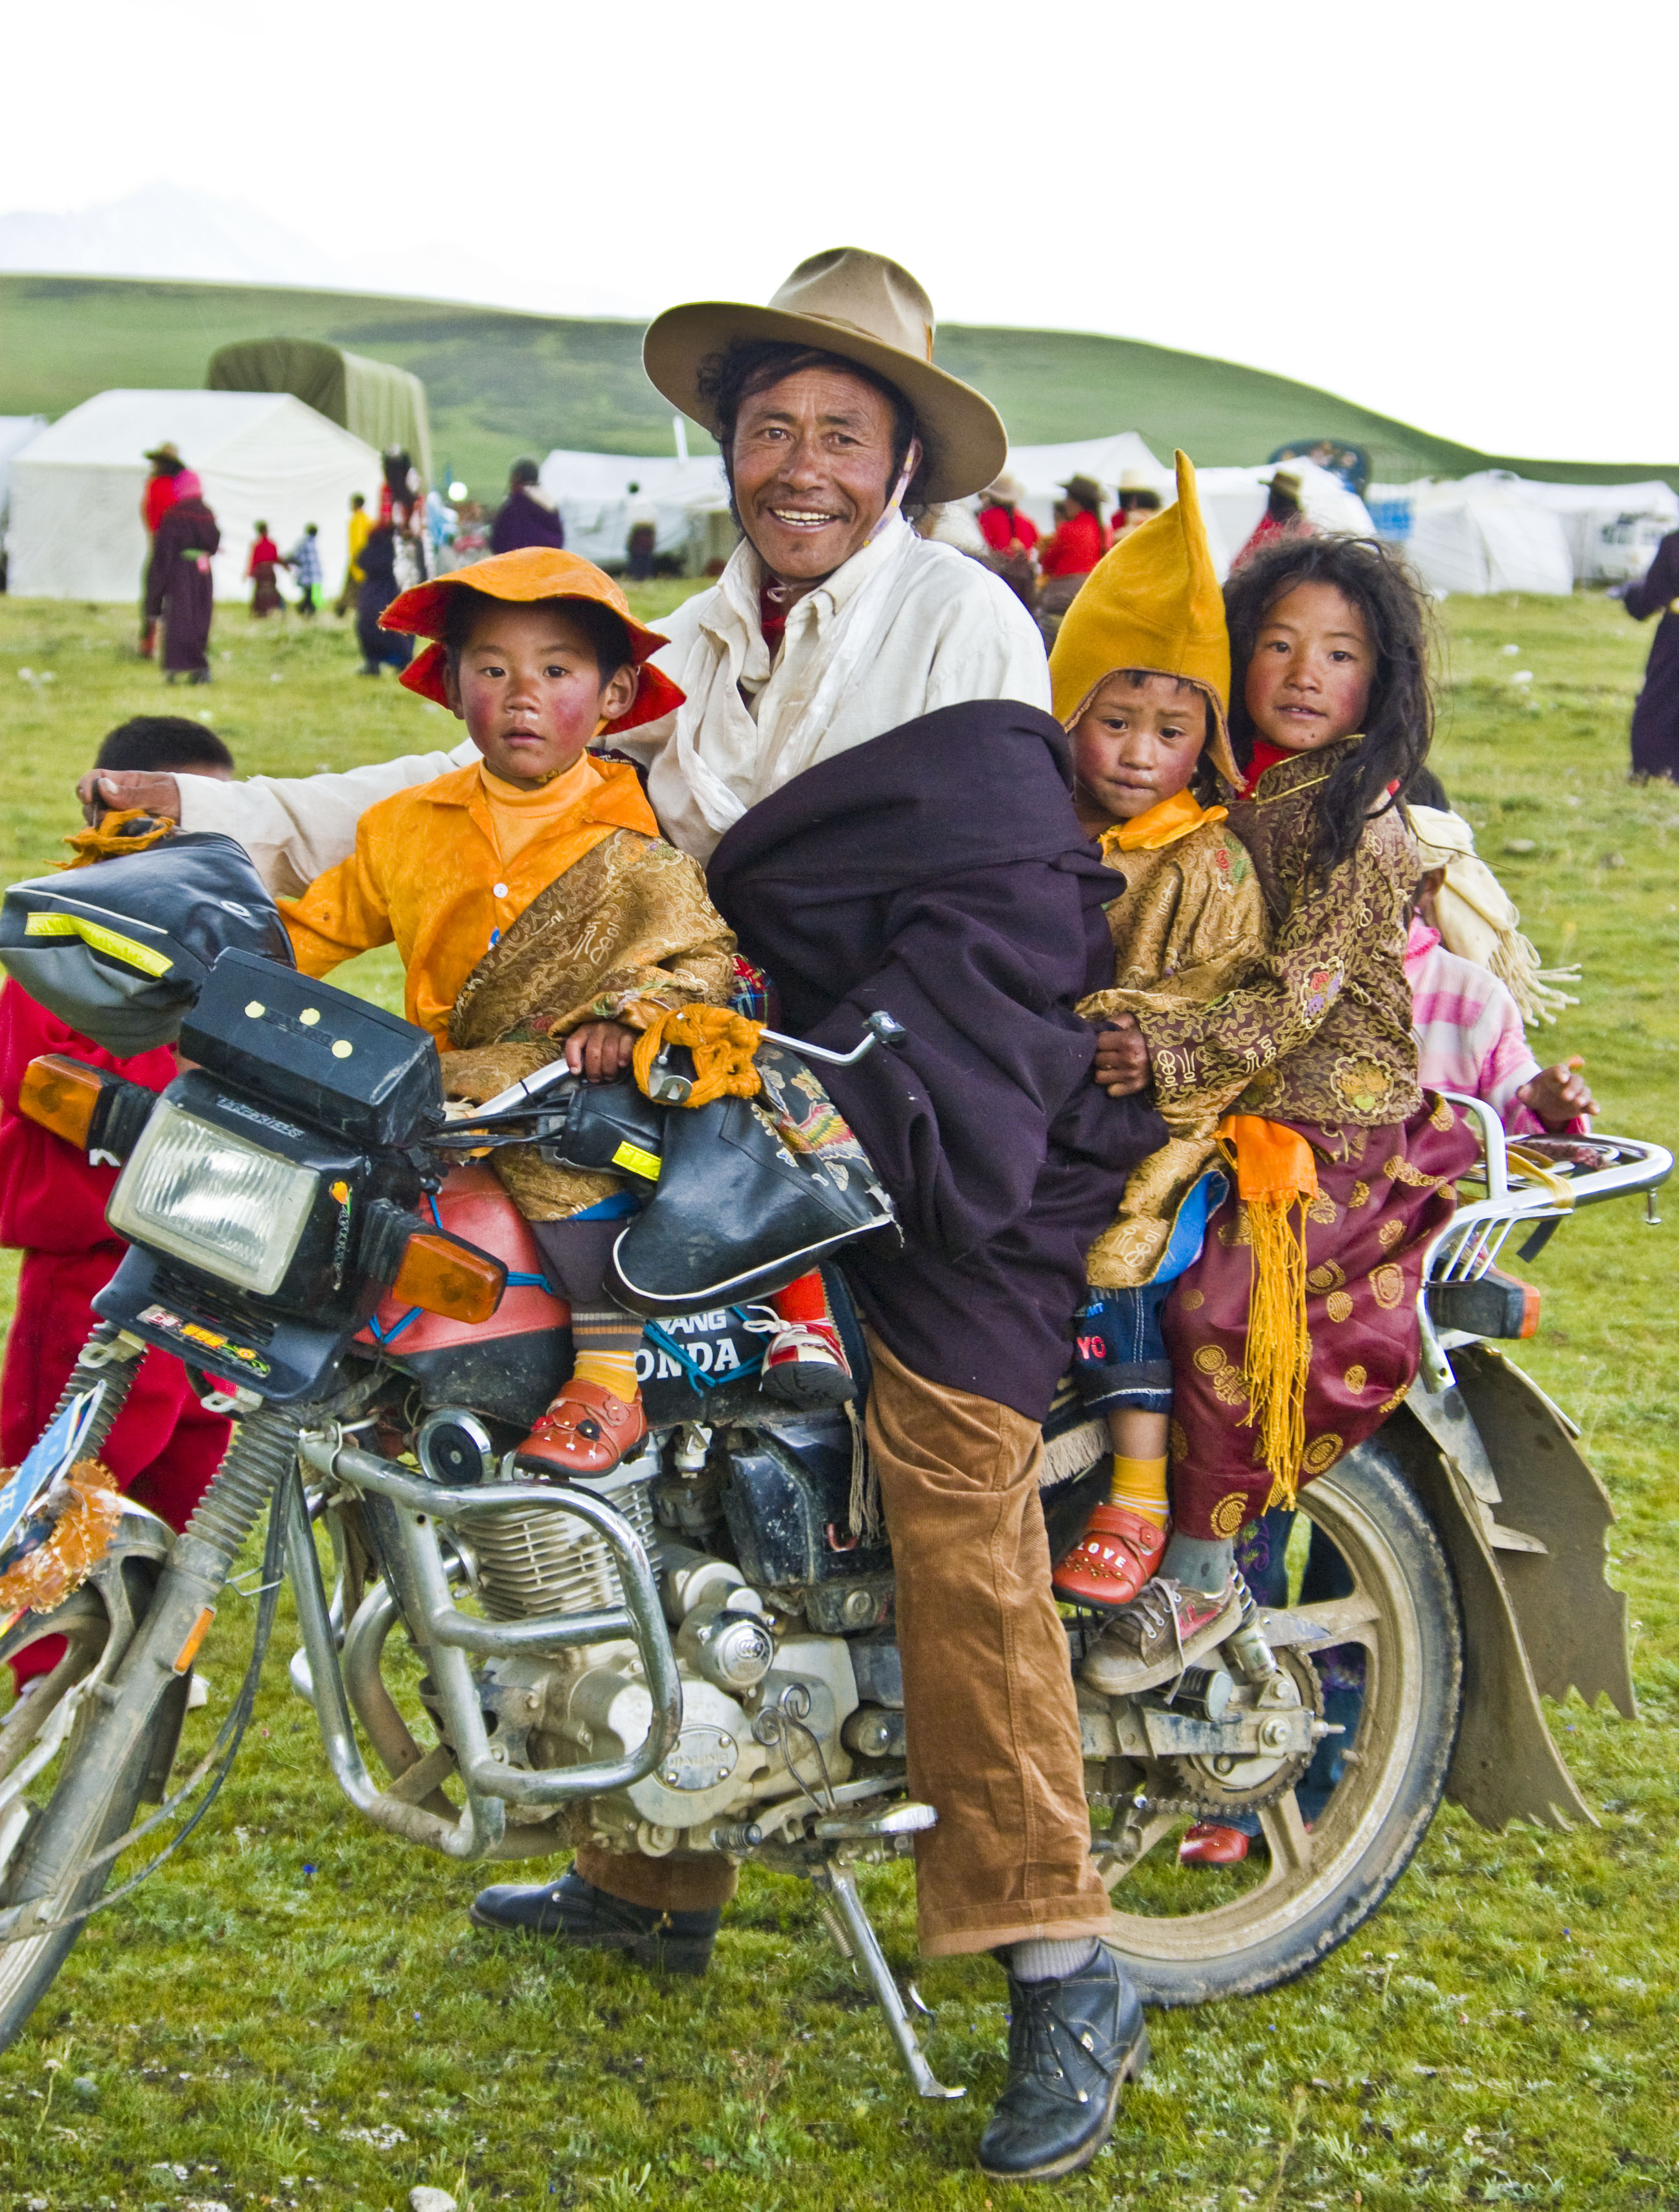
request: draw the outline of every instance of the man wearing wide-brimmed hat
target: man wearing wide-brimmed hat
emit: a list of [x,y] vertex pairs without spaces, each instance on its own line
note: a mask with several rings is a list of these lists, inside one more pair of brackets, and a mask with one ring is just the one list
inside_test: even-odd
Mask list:
[[689,600],[666,622],[672,641],[661,664],[688,696],[672,723],[639,733],[636,751],[651,763],[649,793],[672,842],[705,855],[747,808],[819,762],[940,706],[982,697],[1047,701],[1042,647],[1017,602],[986,570],[947,546],[920,539],[909,525],[927,507],[966,497],[995,477],[1007,453],[1007,432],[989,402],[933,363],[934,309],[919,283],[894,261],[855,249],[834,249],[801,263],[766,307],[702,301],[667,310],[648,331],[644,362],[654,386],[717,436],[743,540],[714,589]]

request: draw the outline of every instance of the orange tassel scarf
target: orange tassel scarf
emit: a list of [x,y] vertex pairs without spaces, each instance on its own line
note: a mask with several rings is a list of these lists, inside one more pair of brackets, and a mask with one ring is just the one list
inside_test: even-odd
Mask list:
[[1294,1507],[1305,1447],[1305,1395],[1311,1352],[1306,1309],[1305,1211],[1319,1194],[1315,1162],[1308,1142],[1287,1126],[1251,1115],[1231,1115],[1220,1122],[1216,1134],[1236,1171],[1238,1197],[1245,1209],[1251,1248],[1250,1310],[1244,1363],[1250,1405],[1244,1425],[1260,1425],[1260,1455],[1273,1480],[1266,1507]]

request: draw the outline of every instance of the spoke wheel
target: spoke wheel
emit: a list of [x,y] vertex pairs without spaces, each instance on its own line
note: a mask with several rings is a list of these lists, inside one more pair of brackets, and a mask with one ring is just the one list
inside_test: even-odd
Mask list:
[[[29,1680],[0,1719],[0,1904],[11,1904],[26,1893],[33,1840],[43,1811],[64,1793],[85,1789],[75,1772],[89,1696],[114,1670],[135,1633],[137,1601],[143,1605],[167,1532],[152,1534],[152,1516],[125,1528],[112,1557],[90,1582],[48,1615],[23,1614],[0,1639],[0,1696],[13,1690],[8,1663],[47,1639],[63,1637],[65,1647],[52,1668]],[[76,1923],[0,1946],[0,2051],[15,2040],[62,1966],[82,1930]],[[126,1832],[144,1785],[149,1746],[141,1741],[103,1809],[94,1848]],[[65,1883],[50,1901],[52,1914],[70,1913],[92,1902],[106,1887],[113,1869],[106,1865]],[[118,1554],[131,1555],[126,1573]]]
[[[1462,1674],[1462,1636],[1455,1590],[1442,1546],[1391,1456],[1375,1440],[1360,1447],[1301,1493],[1301,1511],[1334,1542],[1354,1579],[1351,1595],[1295,1608],[1329,1635],[1314,1651],[1362,1650],[1365,1675],[1362,1706],[1339,1784],[1309,1828],[1293,1787],[1256,1810],[1262,1841],[1243,1864],[1222,1873],[1177,1863],[1176,1845],[1190,1817],[1216,1821],[1216,1782],[1209,1761],[1199,1779],[1210,1802],[1196,1814],[1157,1810],[1111,1833],[1114,1849],[1096,1857],[1114,1903],[1110,1936],[1147,2002],[1168,2006],[1262,1990],[1299,1975],[1336,1946],[1374,1911],[1414,1855],[1439,1803],[1455,1744]],[[1162,1769],[1144,1769],[1145,1793],[1168,1796]]]

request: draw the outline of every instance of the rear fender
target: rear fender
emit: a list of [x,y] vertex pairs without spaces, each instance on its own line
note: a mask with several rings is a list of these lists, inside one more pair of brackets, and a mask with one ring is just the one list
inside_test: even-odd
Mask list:
[[1380,1431],[1381,1442],[1397,1456],[1447,1550],[1458,1591],[1463,1628],[1463,1707],[1460,1729],[1445,1793],[1483,1826],[1499,1832],[1514,1818],[1565,1832],[1577,1821],[1597,1824],[1552,1738],[1518,1618],[1500,1567],[1505,1555],[1494,1550],[1462,1451],[1445,1450],[1408,1402]]
[[1496,1520],[1533,1540],[1541,1549],[1508,1544],[1493,1535],[1497,1565],[1521,1632],[1534,1679],[1543,1695],[1561,1702],[1573,1687],[1589,1705],[1605,1696],[1627,1719],[1637,1717],[1627,1638],[1627,1598],[1604,1579],[1606,1534],[1616,1517],[1607,1492],[1577,1447],[1578,1431],[1523,1370],[1492,1344],[1455,1346],[1451,1356],[1462,1396],[1482,1445],[1499,1492]]

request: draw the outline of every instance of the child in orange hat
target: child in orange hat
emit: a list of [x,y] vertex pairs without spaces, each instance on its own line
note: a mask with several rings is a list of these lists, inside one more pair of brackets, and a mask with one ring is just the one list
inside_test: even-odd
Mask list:
[[[300,969],[318,976],[371,946],[395,941],[405,962],[406,1014],[437,1037],[451,1095],[482,1100],[563,1055],[573,1072],[602,1081],[629,1069],[636,1036],[668,1010],[698,1002],[724,1004],[733,987],[734,939],[710,903],[698,863],[664,842],[632,767],[592,753],[592,741],[668,713],[683,695],[649,663],[664,638],[635,623],[620,588],[593,564],[558,549],[532,546],[406,591],[383,613],[383,627],[432,640],[399,680],[463,720],[482,761],[383,799],[361,817],[353,856],[281,905]],[[620,1177],[553,1167],[518,1146],[495,1154],[496,1168],[536,1234],[551,1279],[571,1303],[576,1370],[523,1446],[520,1456],[566,1473],[605,1473],[646,1435],[634,1364],[642,1322],[605,1297],[601,1282],[611,1245],[636,1202]]]
[[[1165,1004],[1204,1003],[1241,980],[1268,943],[1265,903],[1244,848],[1225,826],[1226,808],[1204,801],[1238,780],[1225,726],[1230,655],[1220,586],[1207,544],[1191,467],[1179,453],[1177,504],[1132,529],[1088,578],[1062,623],[1049,661],[1055,713],[1072,737],[1076,811],[1126,885],[1108,911],[1116,947],[1114,987],[1080,1003],[1080,1012],[1095,1022]],[[1054,1576],[1058,1596],[1106,1611],[1128,1604],[1159,1569],[1168,1543],[1167,1442],[1173,1385],[1160,1321],[1171,1283],[1199,1251],[1219,1161],[1213,1132],[1234,1090],[1214,1092],[1187,1091],[1163,1108],[1171,1139],[1131,1172],[1116,1218],[1088,1255],[1089,1300],[1079,1321],[1074,1369],[1086,1405],[1106,1416],[1115,1456],[1110,1494]]]

